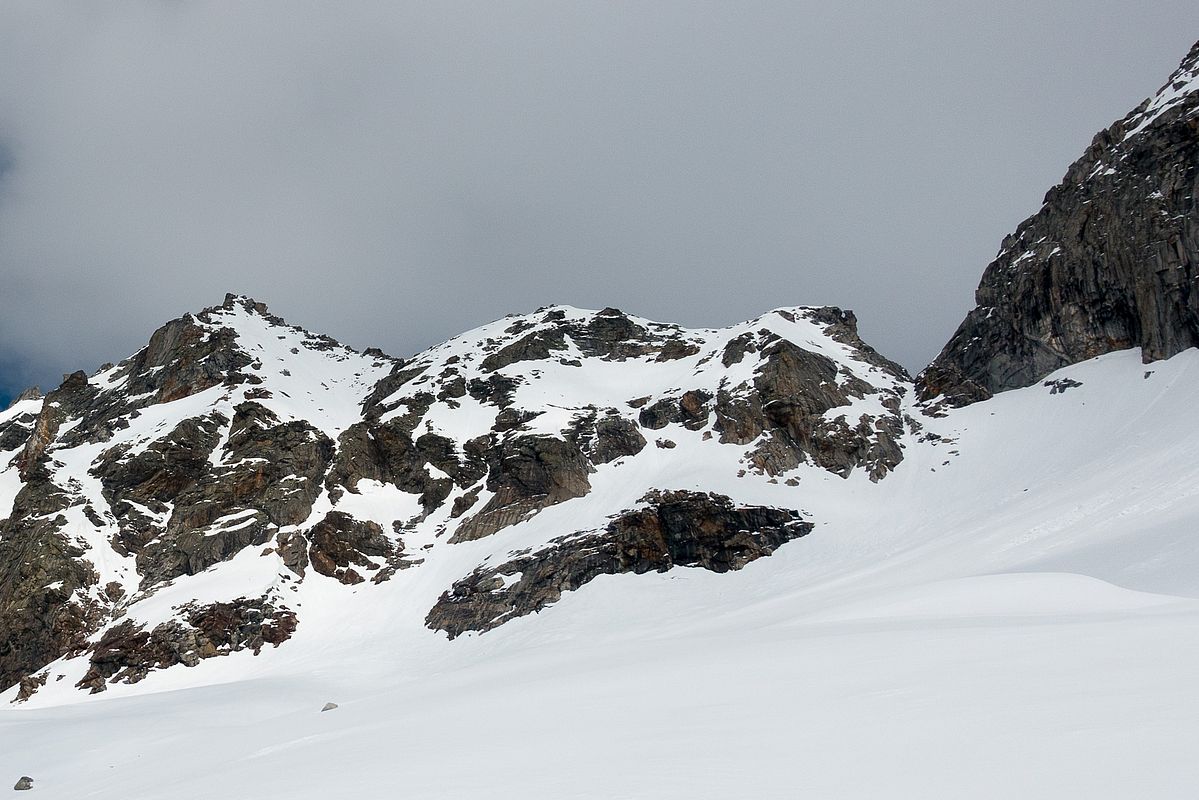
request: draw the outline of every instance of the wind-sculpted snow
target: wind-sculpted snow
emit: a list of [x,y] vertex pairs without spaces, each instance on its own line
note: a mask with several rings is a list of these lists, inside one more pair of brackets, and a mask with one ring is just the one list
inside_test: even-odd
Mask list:
[[[0,683],[22,683],[22,700],[43,689],[51,672],[92,693],[243,648],[245,642],[280,646],[306,623],[298,599],[312,582],[370,588],[388,581],[431,581],[444,591],[494,558],[602,528],[609,518],[632,513],[647,492],[691,489],[718,491],[736,501],[743,485],[799,486],[806,475],[883,479],[904,458],[906,374],[858,340],[853,314],[832,308],[781,309],[725,330],[688,330],[622,314],[555,307],[498,321],[404,361],[354,351],[286,323],[252,299],[229,296],[223,305],[167,323],[131,359],[92,375],[72,374],[42,401],[22,400],[0,420],[9,453],[0,483],[11,511],[0,530],[0,565],[8,578],[0,592]],[[217,645],[190,622],[207,608],[245,607],[257,608]],[[645,552],[601,568],[604,574],[691,563]],[[563,558],[543,566],[548,578],[571,590],[588,581],[565,574],[575,561]],[[768,532],[729,530],[721,542],[751,542]],[[750,559],[730,552],[701,563],[741,565]],[[286,609],[287,625],[273,624],[270,609]],[[794,532],[752,551],[766,555]],[[798,515],[798,491],[780,513]],[[553,522],[550,530],[528,524],[544,515]],[[495,620],[479,619],[478,631],[494,627]],[[458,621],[455,635],[473,627]]]

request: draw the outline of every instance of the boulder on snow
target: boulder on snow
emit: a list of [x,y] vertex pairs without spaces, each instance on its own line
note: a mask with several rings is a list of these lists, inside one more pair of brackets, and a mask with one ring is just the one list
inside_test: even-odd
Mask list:
[[338,704],[332,702],[328,702],[322,707],[321,711],[322,713],[331,710],[338,708]]
[[17,782],[14,787],[14,791],[23,791],[32,789],[33,779],[27,776],[22,776]]

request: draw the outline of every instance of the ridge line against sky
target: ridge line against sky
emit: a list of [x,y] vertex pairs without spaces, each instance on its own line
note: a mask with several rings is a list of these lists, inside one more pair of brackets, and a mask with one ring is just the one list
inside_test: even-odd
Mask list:
[[898,7],[797,2],[635,4],[518,2],[483,9],[465,4],[167,3],[128,0],[101,7],[17,0],[0,7],[0,398],[34,383],[53,389],[63,373],[125,358],[163,321],[220,302],[226,290],[253,295],[291,323],[403,357],[491,319],[557,302],[592,308],[615,306],[641,316],[698,328],[728,325],[778,306],[832,304],[856,310],[864,340],[914,371],[931,360],[972,304],[973,289],[1004,235],[1029,214],[1096,134],[1161,86],[1199,35],[1199,8],[1192,3],[1064,2],[997,8],[987,3],[918,2]]

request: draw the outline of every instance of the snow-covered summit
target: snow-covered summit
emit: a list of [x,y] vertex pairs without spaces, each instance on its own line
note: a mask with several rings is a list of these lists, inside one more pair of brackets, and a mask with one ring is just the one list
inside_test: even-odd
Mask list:
[[[76,372],[43,400],[18,403],[3,416],[5,516],[0,538],[9,642],[21,641],[1,658],[6,684],[20,680],[23,699],[41,691],[48,662],[65,655],[71,685],[95,692],[229,652],[282,644],[305,625],[300,600],[322,584],[407,583],[425,574],[427,626],[459,634],[537,611],[600,574],[667,569],[675,563],[734,569],[811,530],[794,501],[769,490],[812,480],[882,481],[901,461],[913,424],[905,422],[907,375],[858,339],[853,314],[833,308],[782,308],[730,328],[691,330],[624,314],[555,306],[488,324],[403,361],[359,352],[284,322],[251,298],[229,295],[223,304],[167,323],[132,357],[89,376]],[[500,594],[478,587],[485,561],[537,549],[540,578],[508,581]],[[23,612],[34,601],[70,625],[47,625]],[[707,531],[701,541],[671,520],[687,517]],[[31,563],[10,556],[30,546],[39,554]],[[592,548],[611,551],[611,557],[578,559]]]
[[[731,436],[719,398],[741,396],[769,370],[770,355],[764,352],[785,343],[826,368],[828,381],[857,402],[873,396],[873,410],[880,414],[882,397],[902,395],[903,369],[881,357],[858,338],[853,313],[831,308],[780,308],[749,321],[721,329],[689,329],[632,316],[613,308],[595,311],[553,305],[530,314],[509,316],[439,344],[397,367],[398,388],[373,400],[373,409],[383,423],[421,408],[421,429],[465,442],[489,431],[496,418],[496,405],[510,418],[521,417],[521,431],[560,436],[583,412],[641,416],[642,427],[659,428],[646,412],[631,413],[629,409],[660,409],[663,420],[689,412],[673,410],[684,393],[695,399],[693,426],[699,427],[700,406],[716,401],[712,431]],[[835,403],[836,416],[853,418],[851,403]]]
[[332,436],[353,422],[359,404],[395,361],[374,350],[372,355],[361,354],[327,337],[289,324],[269,312],[265,304],[248,297],[229,294],[223,304],[169,322],[153,334],[147,346],[122,363],[102,370],[89,379],[102,393],[125,394],[128,400],[172,401],[221,385],[226,391],[219,394],[227,404],[246,398],[247,393],[284,419],[304,420]]

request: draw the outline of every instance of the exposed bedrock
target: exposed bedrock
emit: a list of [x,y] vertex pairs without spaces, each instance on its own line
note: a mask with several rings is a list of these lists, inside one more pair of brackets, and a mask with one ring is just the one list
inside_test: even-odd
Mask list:
[[757,506],[738,506],[727,496],[686,491],[653,492],[644,499],[648,506],[619,514],[601,531],[564,536],[532,554],[519,556],[496,567],[480,567],[445,591],[425,618],[428,627],[446,632],[453,638],[468,631],[487,631],[510,619],[536,612],[602,574],[664,572],[676,566],[693,566],[720,572],[739,569],[749,562],[772,553],[779,545],[807,534],[813,527],[792,510]]
[[517,436],[507,439],[486,452],[488,467],[486,489],[494,494],[479,512],[460,523],[451,541],[457,542],[478,539],[517,522],[546,507],[587,494],[590,489],[589,475],[594,469],[577,445],[569,441],[545,436]]
[[257,655],[267,644],[276,647],[292,636],[299,622],[290,609],[262,598],[241,598],[233,601],[183,609],[182,619],[165,622],[149,629],[132,621],[126,621],[108,629],[98,641],[89,648],[87,672],[77,685],[94,693],[103,692],[110,683],[137,683],[153,671],[177,665],[195,666],[202,660],[248,649]]
[[[976,293],[977,307],[969,313],[944,349],[918,380],[922,399],[944,396],[949,403],[959,405],[985,399],[1000,391],[1031,385],[1054,370],[1115,350],[1140,347],[1146,362],[1169,357],[1199,343],[1199,209],[1199,91],[1191,91],[1158,113],[1151,100],[1095,137],[1081,158],[1071,165],[1061,183],[1047,192],[1042,208],[1005,239],[998,257],[986,268]],[[1166,89],[1199,71],[1199,48],[1196,44]]]

